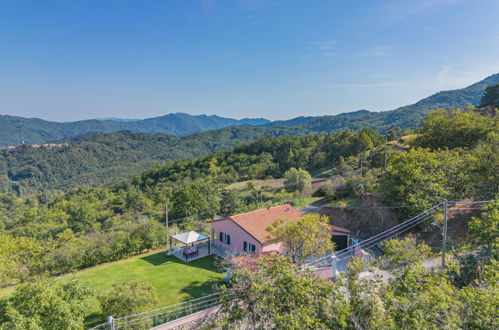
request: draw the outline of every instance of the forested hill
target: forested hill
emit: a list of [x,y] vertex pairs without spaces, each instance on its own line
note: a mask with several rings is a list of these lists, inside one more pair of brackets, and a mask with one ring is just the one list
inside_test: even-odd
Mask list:
[[483,94],[486,87],[499,82],[499,73],[490,76],[481,81],[462,89],[442,91],[421,100],[414,104],[398,108],[394,110],[381,112],[370,112],[366,110],[361,110],[354,112],[346,113],[334,116],[306,117],[300,117],[285,121],[277,121],[267,124],[267,126],[302,126],[309,131],[337,131],[348,128],[348,129],[355,130],[365,127],[370,127],[384,133],[394,128],[412,128],[418,126],[428,113],[439,108],[447,109],[464,108],[470,104],[474,106],[478,106],[480,99]]
[[47,121],[40,119],[31,119],[20,117],[0,115],[0,147],[11,145],[16,145],[24,141],[28,144],[37,144],[78,135],[93,131],[109,133],[121,130],[128,130],[134,132],[174,134],[180,136],[193,133],[239,125],[300,127],[301,132],[335,132],[346,129],[357,130],[367,126],[383,133],[393,128],[411,128],[419,125],[422,119],[431,111],[439,108],[450,109],[458,107],[465,108],[468,104],[477,105],[486,87],[491,84],[499,82],[499,74],[495,74],[479,82],[465,88],[439,92],[412,105],[405,106],[391,111],[379,112],[371,112],[363,110],[331,116],[307,117],[298,117],[293,119],[271,122],[263,118],[238,120],[216,116],[208,116],[204,115],[194,116],[183,113],[170,114],[159,117],[133,121],[121,120],[88,120],[64,123]]
[[169,114],[159,117],[131,121],[121,120],[99,120],[95,119],[72,122],[56,122],[33,118],[27,118],[4,115],[0,115],[0,147],[19,144],[23,141],[28,144],[37,144],[78,135],[93,131],[108,133],[123,130],[127,130],[135,132],[154,133],[164,133],[178,135],[184,135],[232,126],[245,125],[262,125],[270,121],[262,118],[252,119],[243,119],[239,120],[230,118],[226,118],[217,116],[197,115],[196,116],[183,113],[176,113],[174,114]]
[[243,127],[230,127],[218,130],[198,133],[182,137],[165,134],[134,133],[127,131],[122,131],[111,133],[102,133],[92,132],[57,142],[68,142],[67,146],[51,148],[33,148],[27,145],[19,147],[13,150],[0,150],[0,192],[6,192],[13,191],[20,195],[48,190],[66,190],[73,187],[88,186],[99,186],[114,182],[131,174],[142,172],[155,164],[175,160],[196,158],[217,150],[224,150],[243,142],[253,140],[257,137],[267,135],[297,134],[297,130],[290,128],[270,128],[247,126]]

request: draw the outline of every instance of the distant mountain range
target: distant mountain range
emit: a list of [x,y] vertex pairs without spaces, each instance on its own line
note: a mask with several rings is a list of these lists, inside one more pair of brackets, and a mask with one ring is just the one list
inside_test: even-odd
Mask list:
[[71,122],[56,122],[33,118],[28,118],[6,115],[0,115],[0,147],[19,144],[23,141],[27,144],[37,144],[70,137],[90,132],[96,132],[109,133],[124,130],[128,130],[133,132],[154,133],[166,133],[180,136],[205,131],[223,128],[230,126],[236,126],[247,125],[258,126],[266,124],[271,121],[262,118],[252,119],[247,118],[242,120],[221,117],[214,115],[191,115],[184,113],[175,113],[158,117],[139,120],[130,120],[116,119],[112,120],[104,119],[96,119]]
[[137,120],[133,119],[107,118],[62,123],[33,118],[27,118],[5,115],[0,115],[0,147],[19,144],[23,141],[28,144],[37,144],[66,138],[90,132],[98,132],[107,133],[128,130],[132,132],[155,133],[165,133],[180,136],[232,126],[241,126],[245,125],[275,127],[300,127],[302,131],[311,132],[333,132],[345,129],[356,130],[366,126],[384,132],[394,128],[409,128],[417,126],[426,115],[433,110],[440,108],[447,109],[477,105],[486,87],[491,84],[499,82],[499,74],[495,74],[465,88],[439,92],[416,103],[393,110],[381,112],[371,112],[367,110],[361,110],[337,115],[300,117],[291,119],[272,122],[264,118],[248,119],[236,119],[220,117],[215,115],[191,115],[183,113],[169,114],[159,117]]

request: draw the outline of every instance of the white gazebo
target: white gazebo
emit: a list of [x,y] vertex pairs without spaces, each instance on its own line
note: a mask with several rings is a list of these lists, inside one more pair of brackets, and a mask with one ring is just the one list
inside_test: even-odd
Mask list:
[[172,251],[172,241],[174,240],[181,243],[185,245],[183,248],[173,250],[173,254],[180,258],[185,259],[186,262],[190,258],[195,258],[200,257],[200,250],[204,249],[204,244],[200,247],[201,242],[207,242],[207,255],[211,255],[210,244],[210,238],[207,236],[194,231],[190,231],[170,236],[170,251]]

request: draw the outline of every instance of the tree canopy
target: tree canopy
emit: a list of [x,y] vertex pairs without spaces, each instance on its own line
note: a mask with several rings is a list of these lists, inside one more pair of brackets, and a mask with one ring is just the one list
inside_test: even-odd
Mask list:
[[314,256],[319,256],[334,250],[334,245],[332,242],[332,228],[329,222],[329,218],[318,214],[307,214],[295,222],[287,223],[283,220],[278,220],[269,226],[268,230],[275,236],[275,241],[282,242],[286,251],[291,257],[292,261],[300,265],[308,258]]
[[250,271],[244,268],[237,269],[233,272],[231,286],[221,288],[224,299],[223,309],[227,314],[230,321],[237,324],[245,324],[252,328],[294,329],[345,328],[348,311],[348,307],[344,297],[339,291],[339,287],[329,280],[318,279],[312,272],[301,272],[300,268],[295,267],[288,258],[278,255],[264,257],[257,272]]
[[34,282],[24,284],[15,291],[13,295],[6,299],[3,303],[0,300],[0,328],[5,329],[84,329],[84,318],[87,314],[91,306],[89,300],[93,294],[93,290],[84,283],[78,280],[64,281],[55,279],[41,278]]
[[284,186],[287,192],[303,192],[311,188],[311,175],[306,170],[300,169],[292,168],[284,173]]
[[482,107],[488,107],[499,108],[499,83],[489,85],[485,90],[480,102],[479,106]]
[[102,310],[105,315],[116,317],[120,317],[134,314],[149,310],[157,304],[159,300],[156,290],[151,284],[141,281],[129,281],[114,284],[112,288],[107,293],[103,294],[98,297]]

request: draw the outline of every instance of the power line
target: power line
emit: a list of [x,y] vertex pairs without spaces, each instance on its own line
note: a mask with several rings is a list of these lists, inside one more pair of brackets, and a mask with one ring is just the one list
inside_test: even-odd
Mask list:
[[[386,231],[371,237],[368,239],[355,244],[341,251],[335,255],[338,261],[344,260],[350,256],[351,252],[355,251],[356,248],[368,249],[378,244],[382,241],[386,240],[392,237],[397,236],[421,223],[432,215],[432,212],[436,210],[446,202],[442,202],[406,221]],[[484,201],[457,202],[453,201],[447,203],[460,204],[462,203],[474,205],[479,204],[484,204],[497,201],[498,200],[488,200]],[[306,265],[312,265],[322,261],[327,261],[331,258],[332,254],[322,257],[305,264]],[[481,210],[484,208],[462,208],[465,209],[476,209]]]
[[[400,224],[393,227],[383,232],[373,236],[365,240],[350,246],[347,248],[337,253],[335,256],[338,260],[343,260],[342,258],[350,255],[350,253],[355,251],[356,248],[368,248],[374,246],[387,239],[392,237],[397,236],[427,219],[430,216],[434,213],[429,213],[434,211],[440,207],[442,203],[439,203],[433,207]],[[305,264],[304,266],[308,265],[312,265],[318,263],[322,261],[329,261],[333,254],[329,254],[329,255],[321,257],[317,259]]]
[[349,207],[331,206],[327,206],[327,208],[348,209],[385,209],[404,208],[418,208],[418,206],[413,206],[409,205],[405,206],[401,205],[399,206],[381,206],[363,207]]

